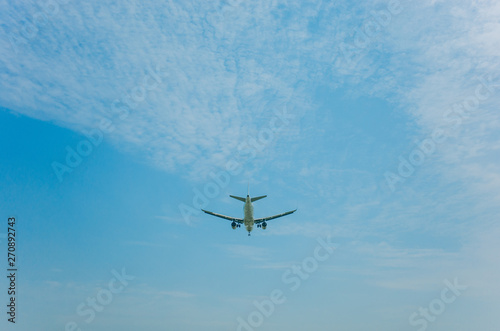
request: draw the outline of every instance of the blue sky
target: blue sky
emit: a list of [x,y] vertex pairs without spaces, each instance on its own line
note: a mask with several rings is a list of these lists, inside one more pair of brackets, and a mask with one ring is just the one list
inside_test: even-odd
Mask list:
[[[148,1],[88,1],[83,3],[60,0],[47,7],[31,0],[16,4],[0,0],[0,201],[0,244],[6,252],[6,218],[17,217],[18,299],[16,327],[2,318],[0,325],[7,330],[245,330],[498,330],[499,288],[500,137],[499,94],[500,5],[494,1],[376,1],[354,4],[347,1]],[[256,218],[298,208],[295,214],[269,222],[267,230],[256,229],[249,238],[243,229],[232,230],[229,222],[200,213],[196,195],[203,194],[206,209],[241,218],[243,205],[227,195],[244,195],[249,182],[251,196],[269,195],[254,204]],[[290,274],[295,266],[312,261],[320,240],[330,241],[334,251],[292,289]],[[280,291],[286,299],[265,316],[253,304],[270,300],[272,291]],[[465,288],[451,301],[442,296],[454,282]],[[88,298],[101,299],[99,309],[89,309]],[[213,174],[228,180],[219,186]],[[423,316],[421,308],[430,309],[431,317]],[[0,300],[7,302],[6,290],[1,291]],[[9,286],[4,277],[0,284],[4,290]]]

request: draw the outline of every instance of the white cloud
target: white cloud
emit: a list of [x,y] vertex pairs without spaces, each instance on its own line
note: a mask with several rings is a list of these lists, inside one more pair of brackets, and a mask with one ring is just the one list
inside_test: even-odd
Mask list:
[[[57,16],[49,17],[50,23],[40,28],[32,40],[18,46],[20,52],[16,54],[6,38],[1,39],[2,90],[0,96],[3,105],[17,112],[79,131],[96,126],[101,117],[111,118],[118,130],[106,137],[122,149],[145,156],[152,164],[171,172],[186,167],[192,178],[203,178],[214,167],[220,167],[237,153],[237,146],[249,135],[255,135],[260,116],[285,103],[291,104],[304,113],[312,96],[308,91],[317,80],[331,80],[333,88],[345,84],[358,83],[357,93],[373,93],[391,98],[396,94],[422,126],[425,133],[442,123],[443,110],[470,93],[476,77],[488,72],[497,72],[497,56],[500,27],[497,21],[500,6],[494,1],[463,1],[459,3],[413,3],[402,1],[402,13],[392,16],[390,24],[369,40],[366,47],[358,50],[363,58],[349,66],[339,48],[340,42],[353,43],[355,35],[371,19],[370,12],[387,8],[386,0],[364,6],[337,2],[287,3],[285,12],[282,1],[251,3],[242,2],[235,6],[222,2],[201,4],[192,2],[157,4],[128,3],[70,3],[61,7]],[[133,108],[127,118],[121,119],[111,110],[113,102],[135,92],[150,74],[148,67],[162,66],[162,83]],[[24,21],[40,8],[33,3],[25,3],[24,11],[7,4],[1,18],[10,24],[6,36],[18,35]],[[491,123],[499,123],[497,113],[489,113]],[[477,133],[481,135],[497,129],[496,125]],[[306,88],[298,88],[300,81],[306,81]]]
[[[60,8],[60,12],[27,43],[18,45],[20,50],[16,55],[6,39],[2,39],[2,90],[0,98],[4,106],[20,113],[82,132],[86,129],[96,127],[101,118],[111,118],[117,130],[106,137],[123,149],[144,154],[156,166],[173,172],[186,165],[193,175],[200,171],[204,174],[208,168],[221,165],[234,154],[238,143],[255,130],[254,118],[285,102],[302,103],[300,93],[292,97],[295,81],[288,79],[298,68],[286,59],[272,59],[273,50],[266,48],[272,43],[273,32],[279,29],[267,6],[241,4],[244,8],[234,8],[227,4],[205,4],[193,3],[143,4],[129,2],[106,6],[99,3],[71,3]],[[7,5],[2,17],[11,23],[9,34],[18,36],[23,17],[17,13],[13,5]],[[128,99],[134,103],[127,118],[119,118],[112,107],[122,106],[114,101]],[[161,83],[143,96],[144,80],[155,86],[150,68],[161,67]],[[27,12],[38,9],[34,3],[26,3]]]

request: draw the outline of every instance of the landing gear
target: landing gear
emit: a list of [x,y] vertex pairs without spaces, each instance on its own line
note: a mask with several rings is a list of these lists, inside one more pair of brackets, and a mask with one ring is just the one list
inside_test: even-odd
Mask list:
[[249,231],[248,236],[250,236],[250,232]]

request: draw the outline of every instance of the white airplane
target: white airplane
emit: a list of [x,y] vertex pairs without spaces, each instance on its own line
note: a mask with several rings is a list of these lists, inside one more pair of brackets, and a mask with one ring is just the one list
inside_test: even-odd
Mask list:
[[200,209],[206,213],[218,217],[232,221],[231,225],[233,229],[239,228],[243,223],[248,233],[249,237],[252,230],[254,225],[265,230],[267,226],[267,221],[288,215],[294,213],[297,209],[280,214],[262,218],[254,219],[253,214],[253,207],[252,202],[259,200],[263,198],[267,197],[267,195],[251,198],[248,193],[246,198],[230,195],[230,197],[245,202],[244,209],[244,219],[236,218],[215,213],[206,210]]

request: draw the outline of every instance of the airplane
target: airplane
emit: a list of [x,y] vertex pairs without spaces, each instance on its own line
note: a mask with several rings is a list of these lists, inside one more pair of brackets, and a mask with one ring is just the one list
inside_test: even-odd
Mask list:
[[228,220],[232,221],[231,226],[234,229],[239,228],[243,223],[248,233],[249,237],[252,230],[254,225],[265,230],[267,226],[267,221],[288,215],[294,213],[297,209],[283,213],[267,217],[262,218],[254,219],[253,214],[253,207],[252,202],[259,200],[263,198],[267,197],[267,195],[251,198],[247,192],[246,198],[231,195],[229,196],[233,198],[241,201],[245,203],[243,210],[244,210],[244,219],[236,218],[215,213],[202,209],[201,210],[208,214]]

